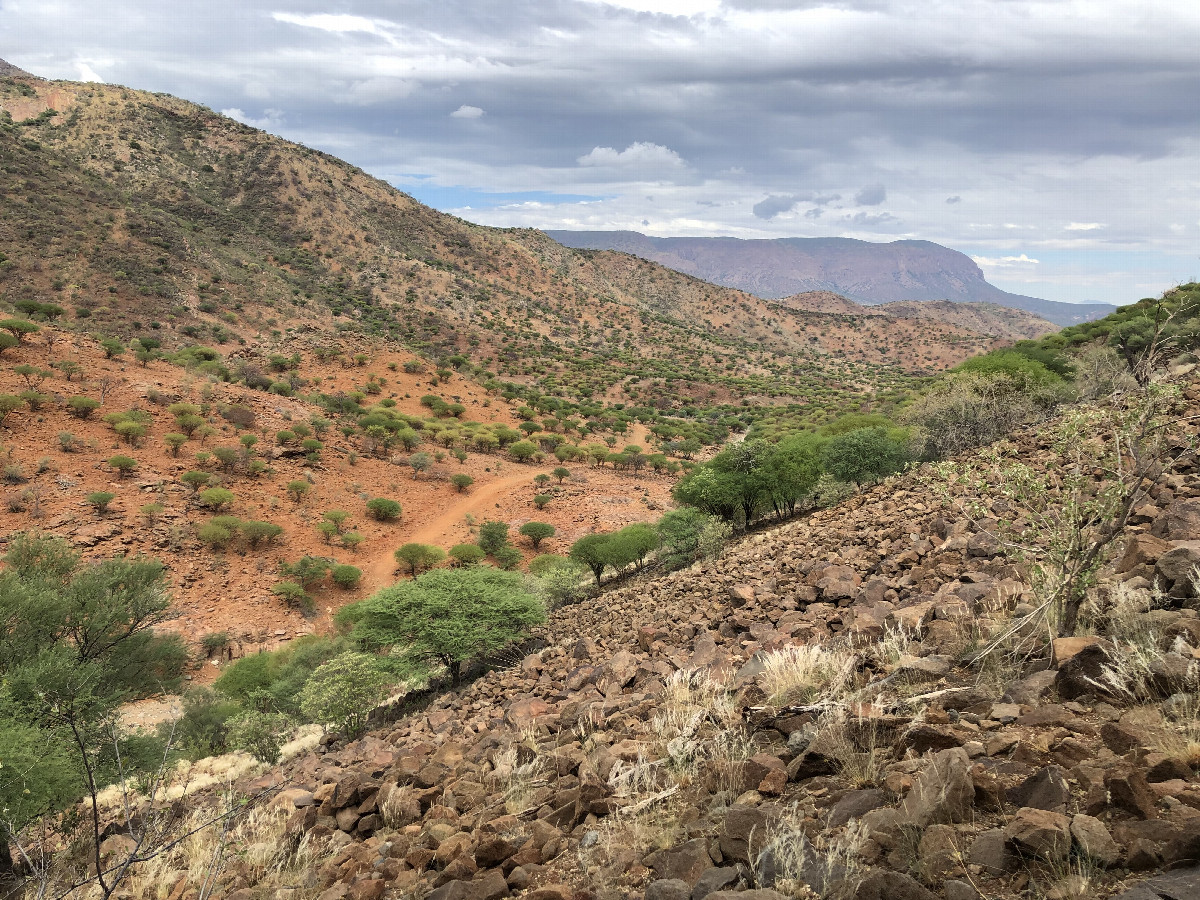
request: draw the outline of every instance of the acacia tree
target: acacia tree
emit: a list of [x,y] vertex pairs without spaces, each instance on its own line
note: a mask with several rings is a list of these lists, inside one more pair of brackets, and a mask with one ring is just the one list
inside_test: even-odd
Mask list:
[[481,567],[477,568],[433,570],[383,590],[363,602],[345,608],[337,614],[339,623],[353,623],[351,637],[367,649],[396,648],[408,662],[424,664],[435,662],[445,665],[454,686],[460,685],[463,663],[498,650],[521,637],[527,627],[545,620],[544,605],[528,592],[520,575]]
[[7,818],[0,822],[0,874],[13,871],[8,841],[13,833],[38,816],[83,798],[89,803],[90,853],[94,856],[95,882],[107,898],[148,848],[146,822],[125,822],[136,849],[118,865],[105,867],[100,854],[102,815],[97,796],[104,787],[127,774],[125,742],[116,724],[120,705],[177,688],[188,655],[179,636],[159,634],[156,629],[168,619],[169,598],[164,587],[165,567],[155,559],[122,557],[84,564],[62,539],[23,534],[14,537],[4,558],[8,568],[0,575],[0,671],[4,671],[6,692],[0,707],[0,747],[5,748],[0,771],[0,804]]

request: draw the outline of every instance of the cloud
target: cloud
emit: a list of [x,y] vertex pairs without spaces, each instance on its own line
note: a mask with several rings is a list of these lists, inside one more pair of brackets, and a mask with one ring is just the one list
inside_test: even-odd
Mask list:
[[1000,268],[1035,265],[1039,264],[1039,260],[1029,257],[1023,253],[1018,256],[989,257],[979,256],[972,256],[971,259],[982,268]]
[[[788,195],[770,195],[752,207],[753,215],[762,219],[769,220],[792,210],[800,203],[811,203],[818,207],[822,207],[840,199],[841,195],[836,193],[826,194],[818,194],[811,191]],[[819,217],[821,213],[818,208],[815,212],[811,209],[805,213],[807,218],[814,219]]]
[[843,221],[854,230],[862,231],[891,233],[898,230],[901,223],[897,217],[889,213],[873,213],[860,212],[853,214],[849,214],[843,217]]
[[887,195],[886,186],[880,183],[876,183],[863,188],[856,193],[854,197],[854,202],[860,206],[877,206],[881,204],[886,200]]
[[479,107],[464,104],[450,114],[450,118],[469,119],[477,119],[481,117],[485,114],[483,109]]
[[78,64],[79,78],[82,82],[103,83],[103,79],[96,73],[88,63],[81,62]]
[[674,151],[664,146],[648,142],[635,142],[619,153],[613,147],[603,146],[596,146],[588,153],[577,158],[577,164],[583,167],[627,168],[679,168],[686,165],[685,161]]
[[961,197],[957,195],[946,197],[945,203],[950,205],[957,204],[961,202]]
[[1084,232],[1097,230],[1105,228],[1105,224],[1096,222],[1072,222],[1065,226],[1065,230],[1070,231],[1082,231]]
[[320,14],[302,15],[276,11],[272,16],[275,21],[279,22],[336,34],[356,33],[381,34],[381,22],[364,17],[347,14]]
[[752,214],[759,218],[769,220],[777,216],[792,210],[801,201],[798,196],[770,195],[752,207]]
[[277,131],[284,123],[284,113],[277,109],[265,109],[262,117],[256,118],[249,116],[240,108],[233,107],[220,110],[221,114],[254,128],[266,131]]

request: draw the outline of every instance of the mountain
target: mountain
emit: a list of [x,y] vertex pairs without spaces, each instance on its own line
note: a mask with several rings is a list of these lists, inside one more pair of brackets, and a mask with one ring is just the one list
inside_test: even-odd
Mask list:
[[840,315],[879,316],[894,319],[920,319],[944,323],[994,337],[1009,340],[1034,339],[1059,330],[1056,324],[1025,311],[983,302],[919,301],[897,301],[871,306],[864,306],[840,295],[824,291],[799,294],[779,300],[780,304],[793,308]]
[[1108,304],[1070,304],[1011,294],[988,283],[980,269],[968,256],[932,242],[905,240],[881,244],[845,238],[791,238],[748,240],[729,237],[701,238],[657,238],[630,231],[575,231],[551,230],[546,234],[569,247],[614,250],[629,253],[721,285],[733,287],[773,300],[804,292],[831,291],[868,306],[895,301],[949,300],[955,302],[985,302],[1027,311],[1061,326],[1097,319],[1116,309]]

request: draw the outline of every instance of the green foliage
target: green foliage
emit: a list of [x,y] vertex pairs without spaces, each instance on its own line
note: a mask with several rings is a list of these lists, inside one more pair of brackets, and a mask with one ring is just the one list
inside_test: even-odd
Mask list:
[[598,588],[600,585],[604,570],[609,566],[610,555],[608,549],[610,534],[590,534],[579,538],[571,547],[568,554],[569,558],[592,571]]
[[553,554],[542,554],[530,561],[529,566],[530,573],[535,576],[535,586],[537,591],[547,605],[553,607],[577,601],[586,593],[582,581],[588,569],[572,559]]
[[345,511],[336,509],[326,511],[322,514],[322,518],[333,526],[336,533],[341,534],[344,525],[349,518],[349,513]]
[[976,374],[990,377],[1003,376],[1014,382],[1019,391],[1047,387],[1061,383],[1061,378],[1041,362],[1028,355],[1029,351],[1022,353],[1011,350],[998,350],[987,354],[969,359],[951,371]]
[[291,581],[282,581],[271,587],[271,592],[282,600],[290,607],[297,608],[308,614],[314,610],[312,599],[307,592],[301,585]]
[[3,422],[12,412],[21,407],[24,403],[23,399],[19,396],[7,394],[0,394],[0,422]]
[[451,547],[448,553],[455,566],[466,567],[477,565],[485,559],[486,553],[475,543],[463,543]]
[[539,548],[542,541],[554,536],[556,530],[554,526],[547,523],[532,521],[524,524],[519,528],[519,533],[523,536],[529,538],[531,545],[536,551]]
[[534,504],[539,511],[545,508],[553,498],[550,494],[536,494],[533,499]]
[[110,338],[99,341],[100,348],[104,351],[105,358],[110,359],[125,353],[126,347],[118,340]]
[[235,701],[221,697],[211,690],[198,687],[187,690],[182,699],[182,715],[173,723],[163,723],[159,731],[164,737],[169,736],[173,730],[175,740],[188,757],[194,760],[222,754],[228,751],[228,722],[242,710],[241,705]]
[[344,564],[339,564],[332,567],[330,571],[330,576],[334,584],[344,589],[351,589],[356,588],[361,578],[362,572],[359,568],[352,565]]
[[497,549],[492,555],[497,564],[502,570],[509,571],[518,567],[522,561],[523,557],[519,549],[510,545],[506,545]]
[[89,493],[85,499],[88,504],[95,508],[98,513],[102,514],[106,512],[115,495],[110,492],[100,492]]
[[26,336],[40,331],[40,327],[31,321],[12,318],[7,318],[0,321],[0,329],[7,331],[16,339],[17,343],[21,343]]
[[125,477],[132,473],[137,467],[137,462],[133,458],[123,455],[116,455],[107,460],[108,465],[117,471],[119,477]]
[[[115,751],[133,748],[124,738],[113,739],[113,727],[121,704],[176,688],[188,655],[178,636],[159,634],[157,628],[167,620],[169,599],[165,589],[164,567],[155,560],[122,557],[82,564],[64,540],[20,533],[10,539],[6,570],[0,574],[0,669],[4,674],[4,693],[0,708],[0,807],[5,809],[4,821],[19,829],[38,815],[59,809],[116,778]],[[125,764],[142,765],[145,754],[136,752]]]
[[283,533],[282,527],[268,522],[256,520],[250,520],[241,523],[241,532],[246,541],[252,549],[257,549],[260,544],[270,544]]
[[509,527],[507,523],[496,521],[488,521],[480,525],[477,543],[485,554],[492,555],[498,550],[508,544],[508,535]]
[[293,501],[298,502],[311,490],[311,486],[307,480],[301,479],[296,479],[288,482],[286,486],[286,491]]
[[171,453],[172,457],[178,457],[180,449],[188,440],[187,436],[181,433],[170,432],[163,435],[164,442],[168,447]]
[[464,493],[468,487],[474,483],[473,477],[464,473],[455,473],[450,477],[450,482],[459,493]]
[[402,510],[401,504],[393,500],[385,498],[375,498],[367,502],[366,507],[369,514],[378,521],[391,521],[400,517]]
[[207,484],[211,477],[208,473],[197,470],[191,470],[184,473],[180,477],[181,482],[191,487],[193,492],[197,492],[203,485]]
[[211,548],[217,550],[221,550],[228,546],[236,536],[236,532],[225,525],[211,521],[197,527],[197,536],[200,541]]
[[345,532],[341,537],[341,542],[342,546],[354,552],[364,539],[362,535],[355,531]]
[[307,589],[321,582],[326,576],[334,563],[328,558],[305,555],[294,563],[280,562],[280,573],[283,577],[293,579]]
[[526,462],[532,459],[538,451],[537,446],[528,441],[519,441],[509,445],[508,451],[512,458],[519,462]]
[[229,748],[247,752],[262,763],[273,765],[279,761],[283,742],[294,728],[294,723],[284,714],[247,708],[232,716],[225,722],[227,744]]
[[821,463],[824,469],[840,481],[862,483],[901,470],[910,458],[906,446],[881,426],[850,431],[832,438],[821,450]]
[[198,496],[198,500],[201,505],[213,511],[218,511],[230,505],[234,502],[235,498],[234,494],[227,489],[218,487],[212,487],[199,492]]
[[328,728],[333,728],[349,738],[355,737],[365,729],[371,711],[388,697],[392,680],[377,664],[372,655],[356,652],[345,652],[318,667],[307,680],[300,694],[300,707],[307,719]]
[[338,621],[354,623],[351,637],[368,649],[390,647],[412,662],[436,661],[446,666],[455,685],[460,682],[463,662],[497,651],[522,636],[527,627],[545,620],[543,604],[526,590],[520,575],[482,567],[431,570],[411,580],[386,588],[369,599],[339,612]]
[[407,566],[411,575],[416,576],[420,571],[431,568],[443,560],[446,555],[441,549],[433,546],[419,543],[408,543],[395,550],[394,556],[398,564],[403,564]]

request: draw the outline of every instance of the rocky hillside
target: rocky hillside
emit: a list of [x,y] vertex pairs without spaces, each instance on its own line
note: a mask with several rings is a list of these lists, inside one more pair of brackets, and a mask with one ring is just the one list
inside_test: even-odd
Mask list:
[[897,319],[919,319],[952,325],[1007,340],[1035,339],[1057,331],[1058,326],[1031,313],[986,302],[916,301],[896,301],[870,306],[864,306],[839,295],[823,291],[799,294],[779,300],[779,304],[794,308],[843,315],[874,315]]
[[831,291],[868,305],[898,301],[949,300],[955,302],[985,302],[1027,311],[1061,326],[1100,318],[1115,309],[1108,304],[1069,304],[1007,293],[988,283],[977,265],[966,255],[928,241],[903,240],[882,244],[843,238],[790,238],[747,240],[732,238],[656,238],[629,231],[603,232],[549,231],[550,236],[569,247],[619,250],[710,281],[769,298],[781,298],[804,292]]
[[[1200,471],[1193,448],[1162,474],[1127,526],[1095,595],[1104,633],[1052,641],[1027,631],[1020,658],[980,654],[995,633],[1008,633],[1038,602],[1022,568],[1004,555],[994,518],[967,516],[921,473],[890,479],[835,508],[744,538],[717,559],[662,577],[647,577],[557,612],[514,663],[350,743],[329,735],[317,750],[238,784],[243,792],[276,791],[250,848],[226,864],[215,897],[310,895],[321,900],[399,898],[698,898],[756,900],[808,897],[969,900],[973,898],[1186,898],[1200,896],[1200,731],[1196,721],[1200,627],[1193,570],[1200,561]],[[177,854],[155,876],[171,898],[196,898],[196,881]],[[1046,440],[1032,429],[1015,437],[1015,453],[1036,467],[1062,466]],[[1186,384],[1174,415],[1200,414],[1200,382]],[[1132,683],[1105,674],[1129,669],[1136,643],[1141,675]]]
[[126,338],[151,331],[168,349],[194,342],[267,348],[288,334],[345,333],[389,341],[435,358],[461,354],[503,378],[560,396],[677,407],[804,396],[833,391],[861,396],[946,367],[994,345],[994,339],[960,327],[847,321],[793,310],[626,256],[568,250],[539,232],[483,228],[437,212],[338,159],[276,138],[182,100],[108,85],[45,81],[14,73],[0,77],[0,246],[0,294],[6,302],[52,301],[78,329]]

